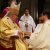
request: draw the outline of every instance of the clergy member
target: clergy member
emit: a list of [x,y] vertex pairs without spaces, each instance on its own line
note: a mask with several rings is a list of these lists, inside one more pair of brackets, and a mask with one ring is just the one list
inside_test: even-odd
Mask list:
[[[10,7],[12,7],[16,6],[17,3],[16,0],[10,0],[8,3],[8,7],[6,7],[3,11],[4,16],[9,10],[10,12]],[[14,14],[13,13],[12,18],[17,21],[14,22],[18,24],[16,25],[20,25],[18,23],[19,21],[17,15],[18,14]],[[14,17],[13,18],[13,16],[14,16]]]
[[20,18],[19,25],[22,31],[25,32],[26,35],[31,35],[31,34],[35,29],[36,26],[34,21],[30,14],[29,13],[29,9],[27,8],[25,8],[24,13],[24,15]]
[[50,50],[50,15],[49,17],[50,13],[45,11],[44,13],[43,11],[42,17],[41,15],[43,22],[44,23],[39,26],[40,25],[38,25],[35,30],[34,32],[30,37],[30,42],[29,42],[32,46],[33,50]]
[[[21,33],[21,32],[18,26],[15,22],[16,18],[15,20],[13,14],[14,16],[14,14],[18,16],[20,5],[21,4],[17,4],[19,5],[13,6],[10,7],[10,11],[8,11],[4,17],[0,20],[0,50],[13,50],[12,39],[9,37],[14,36],[18,36],[19,38],[19,33]],[[25,45],[22,41],[21,39],[16,39],[15,42],[15,49],[18,50],[26,50],[26,46]],[[13,17],[12,18],[12,16],[13,16]]]

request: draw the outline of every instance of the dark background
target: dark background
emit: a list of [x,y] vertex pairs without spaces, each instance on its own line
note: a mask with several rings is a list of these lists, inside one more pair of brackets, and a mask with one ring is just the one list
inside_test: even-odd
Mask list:
[[[50,11],[49,8],[50,10],[50,0],[35,0],[34,2],[33,0],[33,4],[35,2],[37,1],[38,5],[37,8],[38,6],[38,11],[39,15],[44,9],[46,9]],[[31,4],[32,0],[20,0],[16,0],[18,4],[20,1],[22,2],[21,7],[21,9],[23,9],[23,12],[25,7],[26,9],[26,7],[30,9],[31,12]],[[0,13],[2,13],[3,9],[8,6],[8,4],[9,0],[0,0]],[[32,8],[33,6],[33,5],[32,3]],[[21,10],[21,11],[22,11],[22,10]]]
[[[21,6],[19,16],[19,18],[23,15],[24,11],[24,10],[27,6],[28,9],[29,7],[30,13],[34,19],[36,23],[37,21],[37,20],[40,14],[45,10],[50,11],[50,0],[20,0],[16,0],[18,4],[20,1],[21,1]],[[9,0],[0,0],[0,13],[2,13],[3,9],[5,9],[8,5]]]

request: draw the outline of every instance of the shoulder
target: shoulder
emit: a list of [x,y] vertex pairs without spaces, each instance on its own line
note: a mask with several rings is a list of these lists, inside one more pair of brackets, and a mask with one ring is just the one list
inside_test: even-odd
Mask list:
[[49,26],[50,28],[50,20],[48,20],[45,22],[45,26]]
[[46,23],[50,23],[50,20],[47,20]]
[[23,14],[23,17],[22,15],[20,19],[24,19],[25,14],[24,16]]
[[6,16],[7,17],[4,17],[0,20],[4,22],[5,21],[9,20],[10,18]]
[[33,21],[33,18],[30,14],[29,16],[31,20],[32,19]]
[[34,20],[32,16],[29,17],[32,22],[34,22]]

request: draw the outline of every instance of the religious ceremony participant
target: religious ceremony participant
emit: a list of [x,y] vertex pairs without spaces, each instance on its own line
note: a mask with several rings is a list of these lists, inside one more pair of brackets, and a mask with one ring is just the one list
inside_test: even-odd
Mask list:
[[42,16],[41,20],[43,20],[43,22],[41,26],[37,26],[34,32],[34,34],[33,32],[31,36],[30,37],[29,42],[32,46],[33,50],[50,50],[50,12],[45,11],[43,12],[41,18]]
[[[8,3],[8,7],[5,8],[2,13],[3,13],[4,16],[9,10],[10,12],[10,7],[12,7],[16,6],[17,3],[16,0],[10,0]],[[19,26],[18,22],[19,22],[17,15],[18,14],[13,14],[12,17],[15,21],[16,19],[15,24],[16,22]],[[13,18],[13,16],[14,16],[14,17]]]
[[[0,50],[14,50],[13,48],[15,44],[15,50],[23,50],[27,50],[26,47],[25,43],[20,39],[21,30],[20,29],[16,23],[15,22],[16,18],[15,20],[13,14],[14,16],[14,14],[18,16],[20,7],[20,2],[18,5],[14,4],[16,6],[10,6],[10,11],[8,11],[4,17],[0,20]],[[15,40],[14,43],[15,42],[13,46],[12,42],[14,42],[12,41],[11,36],[15,36],[19,37],[19,39],[15,39]],[[12,39],[14,40],[14,38]],[[12,16],[13,16],[13,17],[12,18]]]
[[34,21],[32,17],[29,13],[30,13],[28,8],[25,8],[24,13],[24,15],[20,18],[19,25],[21,29],[25,34],[25,35],[29,35],[30,36],[32,32],[34,32],[36,26]]

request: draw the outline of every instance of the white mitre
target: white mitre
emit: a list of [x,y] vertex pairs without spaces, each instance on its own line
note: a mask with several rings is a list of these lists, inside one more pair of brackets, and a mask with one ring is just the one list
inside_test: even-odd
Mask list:
[[10,7],[10,11],[14,11],[15,10],[16,11],[17,9],[18,13],[20,9],[21,1],[20,3],[16,5],[15,3],[12,3]]
[[9,10],[4,17],[13,13],[18,14],[19,14],[19,13],[21,2],[17,5],[14,3],[13,2],[9,8],[10,8],[10,12]]

